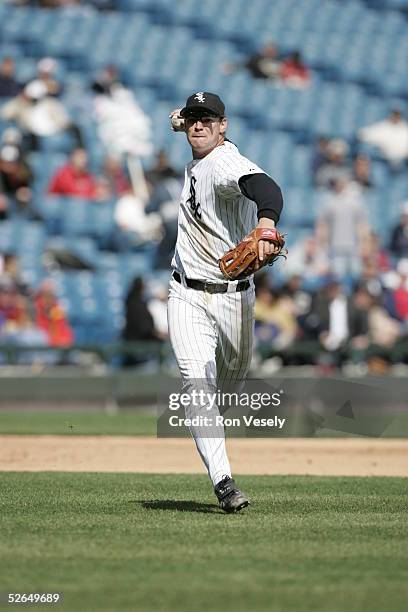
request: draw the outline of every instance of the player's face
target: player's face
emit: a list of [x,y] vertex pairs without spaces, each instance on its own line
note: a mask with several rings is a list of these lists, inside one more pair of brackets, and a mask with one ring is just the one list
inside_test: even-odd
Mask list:
[[205,156],[224,141],[224,137],[227,126],[227,119],[208,115],[193,115],[185,118],[187,139],[192,149],[194,158],[201,158]]

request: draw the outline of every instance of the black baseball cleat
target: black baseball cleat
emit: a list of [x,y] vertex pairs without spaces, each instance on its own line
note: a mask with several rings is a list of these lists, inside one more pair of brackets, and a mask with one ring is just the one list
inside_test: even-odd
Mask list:
[[221,509],[228,513],[232,513],[237,512],[248,506],[250,502],[242,492],[238,489],[234,480],[230,476],[226,476],[215,486],[214,491],[218,499]]

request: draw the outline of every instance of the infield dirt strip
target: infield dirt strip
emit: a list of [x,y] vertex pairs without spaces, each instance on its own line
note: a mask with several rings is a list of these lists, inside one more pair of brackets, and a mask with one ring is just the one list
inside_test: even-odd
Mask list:
[[[130,472],[153,473],[203,473],[204,469],[191,439],[158,439],[150,437],[110,436],[56,436],[6,435],[0,437],[0,471]],[[408,477],[408,439],[344,439],[318,439],[289,438],[285,439],[228,439],[228,450],[233,472],[237,474],[371,476],[393,476]]]

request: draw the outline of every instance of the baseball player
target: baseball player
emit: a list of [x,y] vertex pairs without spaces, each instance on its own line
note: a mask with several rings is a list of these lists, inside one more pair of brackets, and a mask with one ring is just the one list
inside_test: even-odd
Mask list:
[[[197,92],[189,97],[184,108],[173,111],[170,116],[173,130],[185,132],[193,158],[186,166],[178,220],[178,236],[172,264],[173,271],[169,289],[168,316],[170,340],[180,369],[184,391],[200,386],[216,391],[226,382],[244,380],[249,370],[252,354],[255,291],[252,274],[242,280],[227,281],[220,267],[220,261],[227,251],[231,251],[256,227],[266,239],[258,240],[257,267],[282,250],[282,244],[272,239],[277,232],[274,228],[279,219],[283,203],[280,187],[261,168],[241,155],[237,148],[226,136],[228,123],[224,105],[217,94],[206,92]],[[231,476],[231,470],[226,450],[224,430],[215,437],[206,434],[202,427],[191,426],[190,431],[213,484],[220,506],[225,512],[236,512],[249,505],[249,500],[238,488]],[[194,411],[204,413],[209,408],[204,401]]]

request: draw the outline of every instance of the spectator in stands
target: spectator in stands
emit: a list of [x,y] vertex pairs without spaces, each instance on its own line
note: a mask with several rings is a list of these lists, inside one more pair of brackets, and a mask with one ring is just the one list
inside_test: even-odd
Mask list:
[[14,60],[10,57],[5,57],[0,64],[0,99],[8,98],[12,98],[18,95],[21,88],[19,84],[15,78],[15,64]]
[[[32,344],[45,345],[43,333],[37,328],[33,322],[33,310],[31,300],[31,292],[27,286],[21,281],[19,274],[17,258],[11,254],[4,254],[0,259],[0,336],[2,341],[8,344]],[[32,363],[35,357],[31,352],[24,355],[19,354],[18,363]]]
[[224,71],[228,74],[233,72],[242,67],[247,69],[253,78],[258,79],[267,79],[272,81],[279,80],[281,75],[281,63],[279,59],[277,46],[272,42],[268,42],[260,51],[248,57],[244,62],[233,64],[226,64],[224,67]]
[[[31,306],[27,298],[20,295],[15,299],[18,305],[19,317],[13,321],[9,321],[1,328],[0,335],[3,341],[9,344],[20,346],[26,346],[45,347],[49,345],[47,333],[38,327],[34,319]],[[51,355],[44,352],[27,350],[18,353],[17,363],[19,364],[50,363],[50,359]],[[53,355],[51,361],[55,362],[55,356]]]
[[255,336],[260,346],[260,350],[270,347],[280,350],[286,348],[291,345],[295,338],[297,331],[297,325],[295,313],[295,306],[291,297],[287,294],[279,293],[276,289],[272,291],[268,286],[262,284],[257,286],[254,311],[255,317]]
[[173,168],[165,150],[161,149],[155,154],[155,161],[153,165],[150,169],[145,172],[146,179],[152,190],[162,182],[170,178],[174,178],[176,179],[180,177],[180,173]]
[[362,246],[361,252],[362,262],[363,266],[367,264],[374,264],[375,268],[381,273],[386,272],[391,269],[391,263],[387,252],[382,248],[379,236],[374,231],[369,231],[366,241]]
[[343,346],[349,337],[350,332],[349,327],[349,301],[343,290],[341,283],[335,279],[329,278],[322,291],[318,293],[312,304],[311,314],[313,314],[317,323],[315,323],[319,339],[323,347],[329,351],[336,351]]
[[402,204],[401,217],[399,222],[394,228],[392,232],[390,247],[391,253],[398,258],[408,258],[408,200]]
[[126,297],[125,306],[125,327],[123,333],[124,340],[129,341],[155,340],[159,340],[159,335],[154,327],[153,318],[149,311],[144,295],[145,286],[142,277],[136,277],[131,285]]
[[0,221],[3,221],[7,219],[9,214],[9,204],[7,196],[4,193],[1,186],[0,187]]
[[396,109],[391,111],[388,117],[383,120],[361,129],[358,134],[359,139],[378,148],[385,159],[389,162],[391,166],[397,169],[408,159],[408,123],[402,114],[400,110]]
[[380,347],[384,347],[389,348],[393,346],[400,337],[402,330],[401,324],[395,318],[391,317],[382,305],[377,300],[373,300],[373,305],[370,310],[369,317],[369,331],[371,343]]
[[[370,312],[374,303],[374,298],[368,290],[364,287],[357,287],[350,300],[349,318],[350,338],[350,356],[353,363],[358,363],[363,364],[367,358],[367,350],[370,345]],[[363,371],[365,373],[366,367]]]
[[26,132],[30,140],[29,146],[30,150],[36,150],[38,147],[38,138],[52,136],[65,131],[70,132],[79,145],[82,141],[81,135],[79,129],[71,120],[63,104],[54,97],[48,96],[47,87],[44,82],[36,79],[24,87],[22,93],[5,104],[1,111],[1,118],[10,121],[15,121],[20,129]]
[[56,80],[55,75],[58,65],[56,60],[50,57],[44,57],[38,62],[37,67],[37,79],[44,83],[46,87],[48,95],[57,97],[61,95],[62,91],[61,88],[61,84]]
[[289,276],[298,275],[305,279],[314,278],[327,274],[329,270],[329,261],[325,247],[320,244],[315,235],[311,235],[298,242],[290,249],[290,257],[285,261],[284,272]]
[[354,345],[360,348],[367,348],[369,341],[368,335],[369,329],[369,321],[368,317],[370,309],[373,303],[373,297],[366,287],[362,286],[358,286],[351,296],[349,318],[350,336]]
[[14,328],[19,322],[21,311],[21,301],[19,300],[21,294],[15,284],[11,280],[6,277],[0,277],[0,315],[3,325],[2,331],[4,332]]
[[293,311],[299,327],[297,335],[300,337],[303,333],[303,324],[305,319],[310,311],[312,300],[312,294],[310,291],[306,291],[301,287],[304,282],[304,277],[294,273],[282,287],[282,294],[289,296],[293,304]]
[[103,77],[91,86],[95,93],[94,100],[94,112],[97,123],[99,136],[110,154],[127,154],[138,158],[152,153],[153,147],[151,140],[151,121],[138,104],[132,91],[124,86],[120,81],[115,67],[109,66],[104,69]]
[[66,317],[63,309],[56,296],[52,282],[44,280],[35,298],[36,324],[41,329],[47,334],[49,345],[55,347],[68,347],[72,345],[74,340],[74,336],[73,331]]
[[288,56],[282,63],[280,67],[280,79],[286,86],[294,88],[305,88],[309,86],[311,79],[311,74],[309,69],[304,63],[299,51],[295,51]]
[[[144,294],[144,283],[142,277],[136,277],[131,285],[126,298],[125,305],[125,326],[122,335],[123,340],[128,342],[147,341],[158,341],[162,340],[162,334],[155,328],[153,316],[149,310]],[[146,357],[137,355],[127,354],[123,365],[128,366],[136,365],[146,362]]]
[[321,162],[314,177],[316,186],[328,188],[332,186],[333,182],[338,179],[349,179],[351,176],[351,172],[347,157],[349,148],[346,142],[340,139],[329,140],[325,149],[326,159]]
[[15,288],[19,294],[27,296],[31,295],[31,291],[29,286],[22,279],[17,256],[11,253],[6,252],[1,255],[0,262],[0,284]]
[[[401,259],[397,265],[398,283],[393,293],[393,296],[396,314],[399,320],[407,324],[408,324],[408,259]],[[408,332],[408,325],[406,327],[406,332]]]
[[325,246],[329,259],[331,271],[342,279],[347,275],[358,276],[361,270],[361,248],[367,239],[369,232],[369,227],[366,210],[362,199],[354,189],[350,189],[350,184],[346,179],[340,178],[334,181],[332,190],[323,201],[321,209],[318,215],[317,229],[316,234],[320,243]]
[[154,281],[149,283],[149,290],[150,296],[147,302],[148,309],[153,318],[154,325],[158,338],[165,340],[168,338],[168,322],[167,311],[168,291],[166,283],[159,281]]
[[123,87],[123,84],[121,83],[119,73],[117,67],[114,65],[107,65],[101,69],[101,70],[96,76],[94,80],[91,85],[91,88],[94,93],[102,95],[110,95],[116,87]]
[[368,189],[373,187],[373,183],[371,177],[371,163],[370,158],[366,155],[360,153],[354,158],[353,162],[352,173],[352,180],[359,186],[364,189]]
[[88,170],[88,156],[84,149],[79,148],[74,150],[71,154],[68,163],[61,167],[54,175],[51,179],[48,191],[51,194],[78,197],[86,199],[98,199],[98,183],[97,178]]
[[169,269],[174,252],[177,237],[178,225],[179,202],[182,185],[181,177],[176,178],[170,177],[157,182],[152,194],[146,210],[147,214],[155,213],[159,215],[161,219],[162,229],[162,236],[155,255],[154,269]]
[[18,146],[11,144],[0,145],[0,185],[3,191],[7,196],[15,198],[19,202],[22,207],[28,203],[31,199],[31,193],[30,186],[33,176],[29,166],[22,154]]
[[351,356],[354,362],[360,362],[365,359],[369,348],[373,361],[373,368],[378,366],[380,356],[376,354],[383,348],[389,348],[393,346],[400,336],[400,324],[388,314],[366,287],[358,287],[350,299],[345,294],[339,282],[329,279],[326,286],[314,296],[312,307],[306,321],[309,332],[313,331],[317,335],[322,346],[328,353],[319,357],[320,364],[330,368],[340,365],[347,356],[348,352],[348,342],[350,342]]
[[365,287],[370,294],[380,301],[383,299],[384,289],[382,275],[378,266],[378,261],[367,259],[362,261],[362,267],[361,274],[357,280],[358,287]]
[[143,198],[139,195],[130,190],[119,198],[116,204],[114,214],[114,219],[118,227],[113,238],[114,243],[113,246],[116,250],[131,250],[133,246],[158,240],[161,233],[161,221],[160,216],[156,213],[146,214],[146,204]]
[[330,140],[326,137],[319,137],[314,144],[314,148],[312,158],[312,164],[311,168],[313,176],[315,176],[320,167],[329,162],[330,158],[329,147]]
[[2,133],[0,142],[0,146],[7,145],[13,146],[18,148],[21,156],[24,158],[25,162],[28,163],[26,157],[29,151],[24,145],[25,145],[22,132],[18,128],[14,127],[8,127]]
[[131,188],[129,181],[126,174],[123,169],[119,158],[114,156],[108,156],[104,159],[103,168],[103,177],[107,183],[107,188],[109,196],[109,199],[119,197],[128,192]]
[[11,284],[7,285],[3,284],[0,287],[0,310],[4,318],[3,334],[9,334],[19,329],[21,323],[23,319],[27,298],[19,293],[17,288]]
[[[368,320],[370,343],[383,347],[390,347],[397,341],[401,333],[401,327],[397,320],[402,312],[397,310],[397,304],[395,298],[395,291],[401,287],[401,277],[396,273],[389,273],[381,277],[375,263],[371,262],[364,265],[363,271],[355,292],[364,291],[371,296],[371,301]],[[393,276],[393,289],[384,287],[381,279],[391,275]],[[400,272],[404,271],[401,266]]]
[[20,83],[18,83],[15,77],[16,68],[14,60],[12,57],[5,57],[0,63],[0,100],[6,98],[13,98],[19,94],[21,87]]

